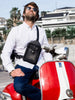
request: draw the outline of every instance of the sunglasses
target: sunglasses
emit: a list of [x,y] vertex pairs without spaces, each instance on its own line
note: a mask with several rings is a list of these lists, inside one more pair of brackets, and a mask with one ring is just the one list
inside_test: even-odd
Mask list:
[[32,9],[34,12],[37,12],[37,9],[35,8],[28,7],[25,9],[30,10]]

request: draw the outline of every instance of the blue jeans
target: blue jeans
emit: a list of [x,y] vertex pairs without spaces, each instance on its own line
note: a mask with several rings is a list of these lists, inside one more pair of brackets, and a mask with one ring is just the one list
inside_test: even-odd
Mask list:
[[15,69],[20,68],[25,74],[25,76],[17,77],[14,78],[14,87],[16,91],[17,92],[24,96],[25,96],[31,99],[32,100],[41,100],[41,93],[40,89],[37,88],[29,84],[30,79],[32,75],[35,71],[37,66],[33,66],[35,67],[32,69],[27,68],[19,65],[18,64],[15,68]]

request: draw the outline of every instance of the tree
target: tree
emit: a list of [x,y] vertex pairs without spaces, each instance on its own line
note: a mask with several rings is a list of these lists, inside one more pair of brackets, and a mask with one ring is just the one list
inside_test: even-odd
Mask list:
[[66,35],[66,29],[64,28],[57,28],[59,29],[55,29],[52,33],[52,36],[55,37],[65,37]]
[[18,8],[15,7],[11,9],[13,10],[10,11],[10,18],[12,19],[13,23],[14,26],[20,19],[21,17],[20,9],[19,11]]
[[13,28],[13,23],[12,19],[8,19],[7,22],[7,29],[11,29],[12,26]]
[[71,39],[75,38],[75,27],[73,26],[68,26],[67,29],[67,33],[66,38]]
[[46,31],[46,34],[47,38],[51,38],[51,31],[49,29],[44,31]]
[[66,35],[66,29],[64,28],[58,28],[56,29],[52,32],[52,36],[53,38],[57,37],[55,38],[59,40],[59,44],[60,43],[61,39],[61,37],[65,37]]

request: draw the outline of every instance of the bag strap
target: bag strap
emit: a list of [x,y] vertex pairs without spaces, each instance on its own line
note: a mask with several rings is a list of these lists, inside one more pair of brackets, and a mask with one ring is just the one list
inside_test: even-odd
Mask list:
[[39,30],[37,25],[36,24],[37,34],[37,39],[36,39],[38,42],[39,38]]

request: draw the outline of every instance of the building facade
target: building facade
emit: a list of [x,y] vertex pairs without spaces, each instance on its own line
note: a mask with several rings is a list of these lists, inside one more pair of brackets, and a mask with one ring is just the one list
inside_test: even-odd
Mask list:
[[70,26],[75,25],[75,7],[63,7],[65,8],[60,8],[55,10],[51,12],[50,11],[42,13],[41,18],[35,23],[38,25],[46,29],[55,30],[53,29],[60,28],[67,28],[65,27],[72,25]]

